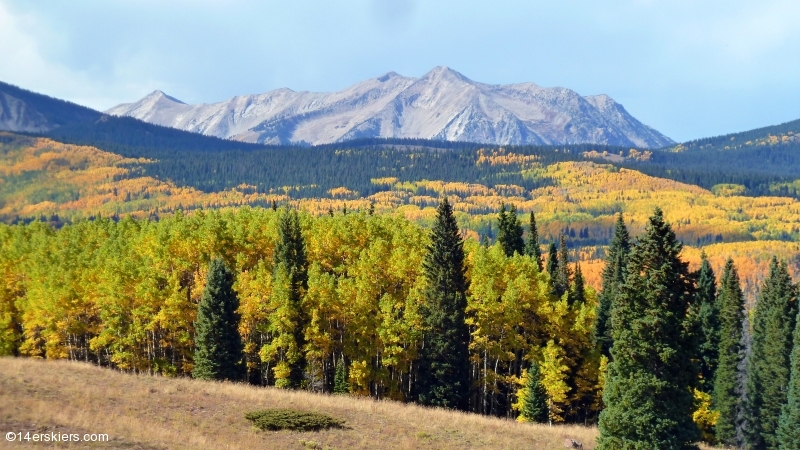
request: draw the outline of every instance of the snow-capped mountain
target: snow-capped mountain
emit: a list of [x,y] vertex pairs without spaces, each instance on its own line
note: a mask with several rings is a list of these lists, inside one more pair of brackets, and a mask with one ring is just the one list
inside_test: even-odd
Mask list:
[[129,116],[157,124],[218,137],[258,143],[283,144],[293,143],[322,144],[368,137],[420,138],[500,144],[559,144],[590,143],[649,148],[657,148],[673,144],[672,140],[635,119],[622,106],[606,95],[582,96],[566,88],[544,88],[531,83],[493,85],[476,82],[447,67],[437,67],[419,78],[405,77],[393,72],[361,82],[341,91],[330,93],[297,92],[284,88],[262,94],[239,96],[219,103],[188,105],[158,90],[135,103],[122,104],[105,111],[111,115]]

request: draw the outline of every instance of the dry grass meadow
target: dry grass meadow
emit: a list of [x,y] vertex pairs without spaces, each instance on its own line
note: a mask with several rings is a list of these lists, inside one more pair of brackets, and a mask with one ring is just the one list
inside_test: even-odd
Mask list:
[[[596,428],[573,426],[543,426],[397,403],[341,396],[331,396],[243,385],[127,374],[83,363],[7,358],[0,359],[0,448],[89,448],[150,449],[457,449],[472,448],[503,449],[564,449],[564,438],[572,438],[583,443],[585,449],[595,448]],[[259,432],[243,417],[248,410],[281,407],[322,412],[346,420],[346,428],[315,432]],[[111,439],[105,444],[56,444],[7,442],[3,436],[8,432],[107,433]]]

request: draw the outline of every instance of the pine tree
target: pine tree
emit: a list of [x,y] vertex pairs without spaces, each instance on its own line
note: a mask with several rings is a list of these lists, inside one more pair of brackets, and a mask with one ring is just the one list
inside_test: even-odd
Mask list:
[[470,384],[468,347],[469,333],[465,320],[467,282],[465,274],[463,241],[450,205],[446,198],[438,205],[435,223],[431,233],[431,243],[423,263],[423,267],[426,284],[423,294],[424,302],[420,308],[423,330],[422,344],[419,350],[418,369],[416,387],[418,400],[420,404],[467,410]]
[[600,346],[602,354],[609,358],[612,344],[611,331],[611,310],[612,300],[616,295],[619,287],[624,281],[624,277],[628,256],[630,252],[630,237],[624,222],[623,215],[619,214],[617,219],[613,236],[608,250],[602,275],[602,289],[599,296],[594,331],[595,342]]
[[[300,355],[304,354],[303,349],[305,345],[305,326],[307,321],[301,306],[302,297],[307,287],[308,274],[307,276],[308,262],[298,212],[287,208],[282,211],[278,224],[279,237],[274,250],[274,263],[276,280],[287,278],[288,284],[288,305],[293,311],[292,316],[297,318],[292,332],[296,347],[300,350]],[[300,388],[304,379],[306,362],[304,357],[300,356],[297,360],[291,363],[291,370],[286,387],[293,388]],[[287,275],[278,277],[279,271],[283,271],[280,275]]]
[[785,263],[780,263],[773,257],[770,266],[770,273],[763,286],[753,316],[753,335],[752,354],[749,360],[748,377],[746,388],[747,401],[745,409],[745,418],[748,426],[745,435],[747,444],[754,449],[777,448],[779,444],[777,433],[778,423],[782,408],[787,401],[787,395],[790,373],[790,357],[792,349],[792,333],[794,329],[797,308],[796,293]]
[[515,253],[523,254],[524,250],[523,229],[519,222],[516,212],[516,208],[513,204],[507,214],[505,204],[501,204],[501,208],[498,217],[498,233],[497,240],[503,248],[507,256],[511,257]]
[[233,287],[233,275],[222,259],[211,260],[206,285],[199,304],[195,330],[196,334],[193,376],[199,379],[222,380],[231,380],[238,381],[243,379],[245,372],[243,361],[243,343],[238,330],[239,316],[237,312],[239,301]]
[[527,372],[524,391],[524,395],[521,399],[520,416],[524,422],[545,423],[549,421],[548,400],[546,391],[541,381],[541,376],[538,363],[534,361],[531,365]]
[[799,311],[795,321],[795,326],[793,338],[793,348],[790,360],[790,380],[787,395],[787,401],[783,406],[779,422],[778,433],[779,449],[784,450],[795,450],[800,449],[800,313]]
[[[741,408],[738,388],[738,370],[743,356],[742,335],[744,316],[744,299],[737,271],[732,260],[728,259],[722,276],[719,295],[716,301],[719,306],[718,361],[714,364],[716,368],[713,389],[712,406],[719,414],[715,430],[716,439],[726,445],[737,446],[736,427]],[[703,289],[703,270],[701,267],[699,289]]]
[[[720,326],[719,311],[722,307],[718,303],[716,296],[716,282],[714,273],[704,252],[701,255],[701,265],[698,275],[697,290],[695,302],[700,330],[700,337],[699,358],[701,381],[700,389],[705,392],[710,392],[714,389],[714,375],[716,370],[719,354]],[[733,261],[728,261],[731,266]]]
[[336,367],[334,379],[334,383],[333,394],[344,394],[349,393],[348,371],[343,356],[340,362]]
[[697,369],[693,361],[697,351],[693,338],[686,330],[687,313],[693,297],[694,285],[686,263],[678,259],[682,246],[669,225],[664,220],[662,210],[656,209],[643,235],[632,249],[628,263],[628,274],[613,300],[611,316],[613,344],[603,398],[607,408],[600,414],[598,449],[681,449],[696,448],[692,444],[699,436],[692,418]]
[[539,244],[538,231],[534,214],[532,211],[530,214],[528,239],[525,244],[525,254],[535,260],[540,271],[543,269],[542,256],[541,249]]

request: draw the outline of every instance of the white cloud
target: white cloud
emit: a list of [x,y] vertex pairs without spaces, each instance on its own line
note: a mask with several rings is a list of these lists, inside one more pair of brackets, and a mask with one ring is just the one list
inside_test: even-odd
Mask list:
[[[58,52],[69,52],[71,36],[59,33],[49,27],[47,22],[33,12],[12,11],[0,1],[0,61],[5,61],[0,66],[0,80],[10,83],[29,90],[64,99],[100,110],[106,109],[126,99],[137,98],[147,92],[148,87],[160,84],[146,78],[144,82],[136,79],[136,58],[126,58],[106,76],[98,77],[90,67],[80,68],[70,64]],[[86,48],[81,51],[91,52],[93,48]]]

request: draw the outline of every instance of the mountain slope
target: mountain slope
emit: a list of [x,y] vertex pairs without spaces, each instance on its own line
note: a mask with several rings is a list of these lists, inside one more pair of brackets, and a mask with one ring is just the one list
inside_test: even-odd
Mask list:
[[52,130],[62,126],[100,119],[102,113],[76,104],[28,91],[6,83],[0,82],[0,130],[7,131],[40,133]]
[[182,151],[223,151],[264,149],[263,145],[227,140],[157,125],[129,117],[121,117],[111,116],[92,109],[0,82],[0,131],[7,131],[48,136],[64,143],[95,146],[104,150],[136,155],[150,153],[156,149],[167,152]]
[[244,141],[275,144],[304,143],[313,145],[373,137],[418,138],[500,144],[555,144],[590,143],[643,148],[658,148],[673,144],[672,140],[636,120],[622,106],[606,95],[584,97],[566,88],[543,88],[532,83],[493,85],[476,82],[447,67],[437,67],[419,78],[405,77],[393,72],[361,82],[339,92],[327,93],[297,92],[287,89],[280,89],[257,95],[240,96],[214,104],[188,105],[157,90],[136,103],[118,105],[108,110],[108,114],[133,117],[157,124],[219,137]]

